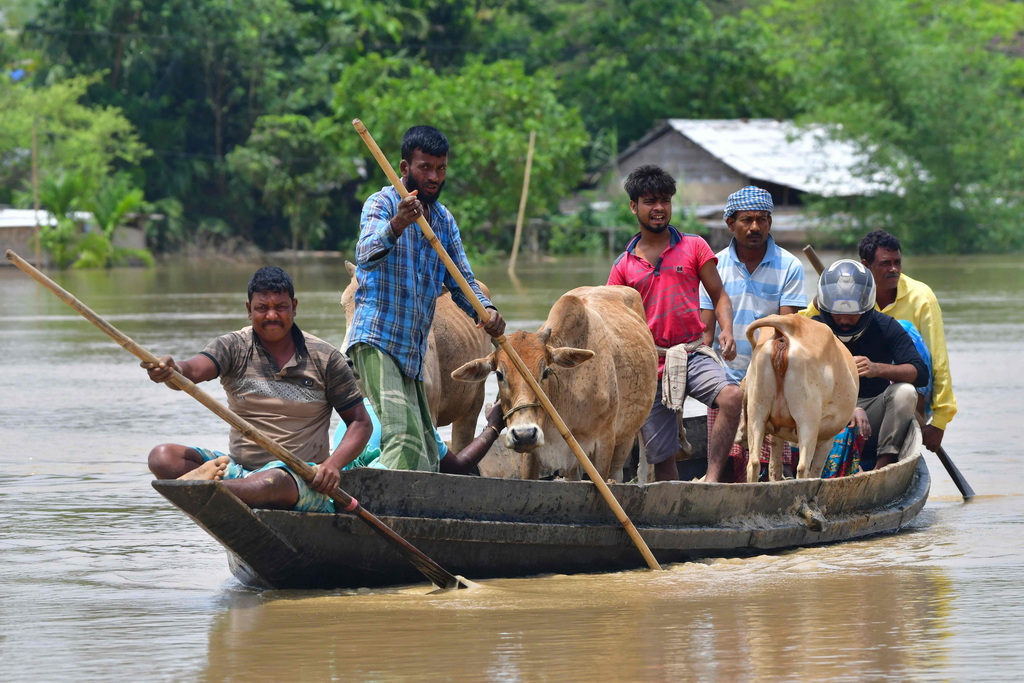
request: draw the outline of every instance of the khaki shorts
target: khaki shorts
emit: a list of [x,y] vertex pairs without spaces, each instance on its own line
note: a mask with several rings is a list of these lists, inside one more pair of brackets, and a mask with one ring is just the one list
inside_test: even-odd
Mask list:
[[[655,399],[650,413],[641,430],[641,437],[644,444],[646,457],[648,464],[657,464],[674,457],[681,448],[678,436],[678,424],[679,414],[662,404],[662,385],[659,377]],[[687,367],[686,395],[691,397],[710,407],[715,407],[714,400],[725,386],[736,383],[727,377],[724,368],[706,354],[692,353],[688,356]]]

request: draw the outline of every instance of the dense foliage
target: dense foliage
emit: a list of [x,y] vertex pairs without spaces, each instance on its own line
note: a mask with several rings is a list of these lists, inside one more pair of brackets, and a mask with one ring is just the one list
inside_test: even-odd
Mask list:
[[[11,39],[0,45],[4,74],[0,87],[0,203],[32,206],[31,153],[34,128],[41,185],[77,194],[63,204],[78,210],[101,195],[115,208],[121,200],[166,216],[149,228],[156,250],[174,249],[189,241],[245,240],[264,248],[342,248],[356,238],[360,203],[385,180],[349,123],[360,117],[397,167],[400,136],[410,124],[431,123],[446,131],[453,142],[446,196],[473,250],[507,249],[517,212],[529,130],[537,133],[528,216],[545,218],[544,247],[559,250],[597,249],[601,238],[578,234],[583,223],[613,229],[625,198],[600,196],[600,175],[619,152],[664,118],[774,117],[826,123],[863,146],[872,161],[862,172],[890,174],[892,191],[851,202],[820,202],[822,214],[843,218],[851,237],[869,227],[889,227],[917,251],[989,250],[1024,247],[1024,230],[1012,220],[1022,182],[1022,108],[1024,4],[1003,0],[599,0],[261,0],[13,0],[0,16]],[[613,202],[613,213],[561,216],[559,206],[572,197]],[[68,262],[82,260],[56,227],[49,240]],[[117,254],[94,244],[84,264],[116,262]]]
[[870,227],[884,227],[901,236],[917,250],[949,252],[993,250],[1024,245],[1024,233],[1015,217],[1021,210],[1024,144],[1019,132],[1024,124],[1024,63],[1021,59],[1024,7],[1019,3],[978,0],[899,2],[884,0],[792,0],[773,2],[764,15],[778,31],[779,39],[768,54],[776,69],[792,83],[805,119],[841,125],[841,132],[862,144],[872,160],[862,172],[890,174],[894,191],[851,204],[827,202],[820,208],[828,215],[846,215],[852,222],[851,239]]

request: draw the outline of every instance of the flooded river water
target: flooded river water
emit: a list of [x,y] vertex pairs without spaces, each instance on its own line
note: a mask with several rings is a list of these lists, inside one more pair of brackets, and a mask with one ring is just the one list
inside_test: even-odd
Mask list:
[[[906,258],[906,272],[933,285],[942,303],[959,411],[943,443],[979,496],[965,505],[935,456],[926,456],[933,480],[930,501],[911,528],[897,535],[756,557],[672,565],[665,571],[485,581],[473,590],[433,594],[428,584],[373,591],[250,591],[233,580],[221,547],[152,489],[144,457],[154,444],[181,440],[227,450],[227,426],[188,396],[150,384],[134,358],[15,268],[0,267],[0,680],[11,681],[66,680],[373,680],[531,681],[536,680],[1018,680],[1024,671],[1020,613],[1024,598],[1024,511],[1016,425],[1021,416],[1024,376],[1018,342],[1024,335],[1024,267],[1019,256]],[[54,274],[65,288],[153,353],[189,357],[215,335],[245,326],[244,289],[255,264],[209,264]],[[576,285],[604,283],[610,262],[602,259],[519,265],[519,282],[510,281],[503,266],[477,267],[512,329],[535,329],[559,294]],[[344,332],[337,300],[348,279],[339,261],[281,264],[296,278],[299,325],[337,345]],[[223,399],[218,383],[203,388]]]

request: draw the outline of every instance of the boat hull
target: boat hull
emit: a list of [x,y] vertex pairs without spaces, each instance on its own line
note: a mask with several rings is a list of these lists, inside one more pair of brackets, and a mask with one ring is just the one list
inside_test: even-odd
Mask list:
[[[395,531],[449,571],[470,579],[625,570],[647,566],[643,558],[594,486],[588,482],[528,481],[414,472],[362,469],[344,473],[342,487]],[[702,558],[744,555],[847,540],[900,530],[918,515],[927,499],[931,479],[920,451],[920,434],[915,428],[899,462],[884,469],[836,479],[811,479],[749,484],[711,484],[692,481],[610,485],[611,490],[661,564]],[[251,509],[218,482],[154,481],[154,487],[226,547],[232,572],[242,583],[259,589],[372,587],[422,582],[423,576],[388,543],[355,516]]]

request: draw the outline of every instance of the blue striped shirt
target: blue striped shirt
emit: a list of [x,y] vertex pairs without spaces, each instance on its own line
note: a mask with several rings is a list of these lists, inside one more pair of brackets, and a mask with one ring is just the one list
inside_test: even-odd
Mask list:
[[[729,377],[738,382],[744,377],[751,359],[752,349],[746,337],[746,329],[753,322],[768,315],[778,314],[781,306],[806,307],[805,278],[803,268],[798,259],[775,243],[770,234],[767,239],[767,251],[762,261],[751,274],[737,256],[734,238],[728,247],[719,252],[717,268],[721,277],[725,291],[731,299],[734,317],[733,328],[737,354],[734,360],[726,362],[726,371]],[[713,309],[710,297],[701,285],[700,296],[700,309]],[[714,348],[721,353],[717,338],[719,331],[716,326]]]
[[[349,347],[358,342],[369,344],[392,357],[406,376],[422,381],[424,360],[437,299],[444,284],[451,291],[454,302],[473,319],[477,320],[475,310],[415,222],[407,227],[400,238],[396,238],[390,227],[390,219],[396,215],[400,196],[393,187],[387,186],[368,198],[363,207],[360,222],[360,235],[356,247],[359,286],[356,292]],[[466,279],[484,307],[494,307],[476,282],[465,254],[457,224],[450,212],[440,202],[429,206],[429,223],[438,240]]]

